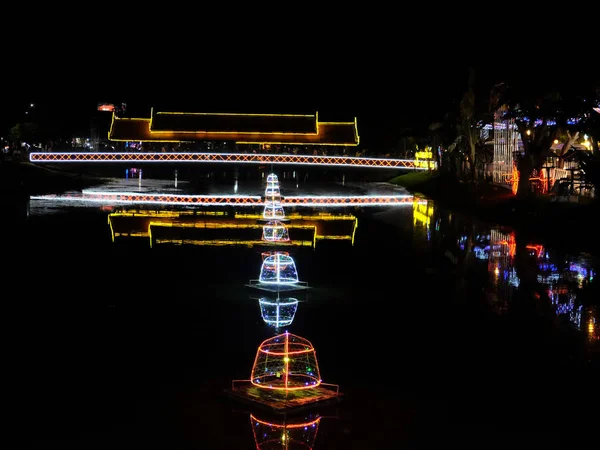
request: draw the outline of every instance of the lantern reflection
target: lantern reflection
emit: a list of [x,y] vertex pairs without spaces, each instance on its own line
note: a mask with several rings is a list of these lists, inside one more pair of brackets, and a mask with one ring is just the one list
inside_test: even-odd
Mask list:
[[266,420],[259,418],[254,414],[250,414],[250,421],[257,450],[287,449],[291,450],[296,449],[312,450],[314,447],[321,418],[318,414],[313,414],[303,417],[294,419]]
[[285,214],[283,206],[281,201],[277,200],[267,200],[264,207],[263,216],[264,219],[278,219],[280,220],[285,218]]
[[291,325],[294,319],[299,303],[298,299],[292,298],[286,298],[282,299],[278,298],[274,299],[264,298],[265,297],[259,299],[259,305],[263,321],[268,325],[275,328],[285,327]]
[[263,232],[262,239],[266,241],[273,242],[286,242],[290,240],[288,229],[281,221],[277,220],[269,221],[269,222],[263,226]]

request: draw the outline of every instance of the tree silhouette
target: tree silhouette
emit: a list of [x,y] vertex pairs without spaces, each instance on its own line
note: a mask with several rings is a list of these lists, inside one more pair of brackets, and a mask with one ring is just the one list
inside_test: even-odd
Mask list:
[[9,140],[14,144],[12,145],[20,147],[22,143],[26,143],[30,144],[40,139],[40,130],[38,125],[34,123],[28,122],[20,123],[15,125],[10,129],[9,134]]

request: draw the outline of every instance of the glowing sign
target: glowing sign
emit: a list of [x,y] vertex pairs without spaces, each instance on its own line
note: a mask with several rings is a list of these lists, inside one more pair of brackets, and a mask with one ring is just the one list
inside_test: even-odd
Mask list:
[[415,154],[415,158],[416,158],[414,163],[416,168],[427,169],[436,169],[436,162],[432,160],[433,154],[430,147],[426,147],[425,151],[417,151]]
[[415,153],[416,160],[417,159],[432,159],[433,155],[431,151],[419,151]]

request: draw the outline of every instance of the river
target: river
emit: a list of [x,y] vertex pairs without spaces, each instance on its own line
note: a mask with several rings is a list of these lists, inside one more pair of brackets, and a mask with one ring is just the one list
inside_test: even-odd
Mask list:
[[[434,201],[418,197],[401,205],[286,209],[290,236],[297,244],[281,248],[293,256],[299,279],[309,284],[310,290],[284,296],[298,300],[292,309],[279,310],[280,328],[273,327],[272,295],[245,286],[259,276],[262,260],[261,234],[244,215],[260,214],[256,207],[202,208],[202,214],[182,207],[87,201],[81,192],[59,197],[35,197],[4,222],[2,316],[5,428],[3,448],[273,448],[286,422],[225,395],[233,380],[248,380],[260,342],[286,331],[308,339],[315,348],[322,381],[340,386],[341,402],[288,419],[318,425],[287,429],[287,439],[315,449],[413,448],[442,443],[479,446],[524,444],[536,448],[571,448],[592,438],[596,413],[599,339],[595,271],[599,264],[593,255],[561,252],[522,239],[518,234],[439,207]],[[282,179],[282,195],[409,194],[400,188],[379,184],[323,184]],[[132,179],[115,179],[91,192],[185,192],[185,181]],[[234,185],[210,184],[207,193],[260,195],[265,185],[258,180]],[[192,214],[188,222],[202,221],[204,231],[177,231],[159,223]],[[153,221],[153,238],[146,230]]]

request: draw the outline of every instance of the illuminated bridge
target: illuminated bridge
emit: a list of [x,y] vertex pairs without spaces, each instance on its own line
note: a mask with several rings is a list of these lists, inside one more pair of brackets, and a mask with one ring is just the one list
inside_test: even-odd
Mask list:
[[430,160],[420,160],[339,156],[327,156],[284,154],[225,153],[187,152],[32,152],[29,158],[32,163],[155,163],[198,163],[253,164],[298,165],[342,167],[423,170],[435,167],[435,162]]

